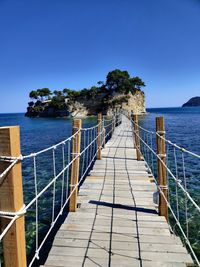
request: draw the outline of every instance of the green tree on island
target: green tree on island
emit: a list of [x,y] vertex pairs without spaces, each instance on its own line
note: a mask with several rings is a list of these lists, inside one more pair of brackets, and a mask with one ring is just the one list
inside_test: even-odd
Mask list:
[[48,88],[44,88],[40,89],[34,90],[30,92],[29,96],[31,99],[43,101],[44,99],[45,97],[45,99],[49,98],[52,93],[51,92]]
[[29,93],[29,97],[32,99],[38,99],[38,92],[35,90],[33,90]]
[[130,78],[130,76],[128,72],[126,71],[122,71],[118,69],[116,69],[116,70],[109,72],[106,78],[106,85],[107,89],[115,91],[120,93],[124,93],[126,94],[130,92],[132,93],[136,90],[140,90],[141,87],[146,85],[145,84],[139,77],[134,77]]
[[51,92],[49,88],[43,88],[39,90],[43,98],[44,97],[48,99],[52,93]]

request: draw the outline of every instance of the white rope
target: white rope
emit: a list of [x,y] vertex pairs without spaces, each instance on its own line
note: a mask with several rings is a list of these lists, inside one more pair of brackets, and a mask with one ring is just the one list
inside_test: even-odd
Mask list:
[[[95,158],[97,154],[99,149],[97,149],[96,153],[88,164],[87,168],[86,169],[83,174],[79,180],[77,184],[73,185],[73,189],[70,192],[64,203],[62,209],[61,207],[60,211],[54,220],[53,225],[52,223],[48,231],[40,245],[37,250],[37,252],[34,256],[29,265],[29,267],[31,267],[39,254],[41,249],[43,246],[46,240],[50,234],[53,228],[59,217],[63,212],[64,208],[65,208],[74,192],[79,186],[83,180],[86,174]],[[102,133],[101,131],[95,138],[95,140],[93,140],[82,150],[80,154],[75,156],[70,163],[68,163],[65,167],[47,186],[39,193],[37,197],[28,204],[26,208],[28,209],[33,204],[34,204],[35,199],[38,198],[55,182],[63,172],[64,171],[70,167],[74,160],[75,160],[79,157],[83,155],[85,155],[84,154],[98,138]]]
[[[66,199],[67,199],[69,192],[69,168],[67,168],[67,172],[66,185]],[[71,152],[70,154],[71,150],[71,142],[68,142],[68,152],[67,156],[68,155],[67,160],[67,164],[68,166],[70,162]]]
[[[166,188],[167,187],[166,189],[168,190],[168,200],[171,206],[171,197],[170,193],[171,195],[170,180],[169,174],[170,173],[166,172],[166,180],[167,184]],[[166,148],[166,154],[164,155],[162,155],[163,160],[165,157],[166,159],[166,164],[170,170],[169,154],[169,145],[167,145]]]
[[[53,198],[52,213],[52,224],[54,223],[55,209],[55,203],[56,187],[56,181],[54,178],[53,187]],[[52,153],[53,157],[53,175],[55,179],[56,176],[56,165],[55,161],[56,163],[55,156],[55,148],[53,148],[53,155]],[[63,170],[62,176],[65,172]]]
[[105,123],[106,121],[109,122],[113,120],[113,118],[112,118],[110,119],[104,119]]
[[[36,213],[35,221],[36,223],[36,228],[35,245],[36,247],[35,252],[37,255],[37,257],[35,258],[39,259],[39,255],[37,253],[39,240],[38,237],[38,199],[36,199],[35,203],[36,209],[35,207]],[[34,173],[34,181],[35,191],[35,195],[36,197],[38,193],[37,182],[37,177],[36,162],[36,157],[33,157]]]
[[131,118],[131,122],[139,127],[139,129],[140,129],[148,133],[155,134],[165,141],[166,142],[180,150],[195,157],[200,159],[200,155],[199,155],[184,148],[178,145],[167,139],[160,135],[166,132],[164,131],[158,131],[156,132],[148,130],[144,128],[138,124],[136,124]]
[[26,213],[26,207],[24,204],[20,210],[15,212],[7,211],[0,211],[0,217],[5,217],[5,215],[8,219],[8,217],[11,218],[17,216],[21,217],[22,216]]
[[[176,187],[176,207],[178,222],[180,219],[179,214],[180,216],[179,211],[179,205],[178,192],[178,188],[177,183],[175,183]],[[175,166],[176,178],[178,181],[178,171],[177,160],[176,153],[176,149],[174,146],[174,156]]]
[[[64,198],[64,187],[65,177],[65,173],[64,171],[62,177],[62,181],[61,196],[61,207],[62,209]],[[65,147],[66,146],[62,145],[62,167],[64,170],[65,166]]]
[[200,208],[197,204],[192,198],[190,195],[184,188],[181,184],[180,180],[178,180],[167,166],[162,159],[162,158],[157,155],[155,151],[151,149],[151,147],[144,142],[138,134],[137,135],[139,138],[151,151],[159,160],[169,173],[172,177],[177,183],[177,184],[187,196],[188,198],[200,213]]
[[[189,235],[188,214],[188,208],[187,204],[189,199],[191,202],[200,213],[200,208],[197,204],[192,198],[187,190],[187,185],[185,169],[184,153],[186,153],[199,159],[200,159],[200,155],[199,155],[188,150],[182,147],[181,147],[162,136],[163,133],[166,133],[163,131],[152,132],[144,128],[137,124],[139,128],[143,131],[147,133],[155,134],[158,136],[168,144],[166,145],[170,145],[174,147],[174,153],[175,165],[176,177],[175,177],[167,166],[167,164],[164,164],[162,158],[166,157],[166,155],[156,155],[156,153],[154,153],[156,156],[162,163],[166,168],[167,170],[167,177],[169,173],[175,181],[176,186],[175,191],[176,189],[176,208],[177,218],[178,222],[180,219],[179,208],[178,191],[178,187],[184,192],[185,200],[185,214],[186,228],[186,232],[187,244],[189,240]],[[178,178],[177,158],[176,157],[175,149],[181,150],[182,156],[183,172],[184,186],[181,185],[181,181]],[[169,204],[170,202],[170,191],[169,193]],[[136,133],[142,142],[141,137]],[[134,120],[131,122],[135,124]],[[152,144],[151,146],[151,152],[152,150]],[[192,255],[195,252],[193,251]],[[148,145],[148,142],[144,142],[147,143]],[[169,179],[166,180],[169,181]],[[169,185],[168,188],[170,188]],[[190,248],[191,250],[191,245]]]
[[113,125],[113,122],[111,122],[111,123],[104,126],[104,128],[107,128]]
[[[99,136],[105,141],[108,136],[113,132],[116,124],[121,122],[121,118],[116,119],[116,115],[110,124],[104,126],[104,122],[100,133],[96,133],[99,124],[89,128],[85,128],[79,129],[76,133],[65,140],[55,145],[35,153],[25,156],[21,156],[17,158],[5,157],[4,156],[4,160],[15,160],[10,164],[13,164],[8,171],[20,160],[27,158],[34,158],[35,195],[33,199],[17,213],[13,213],[11,217],[13,217],[8,225],[4,231],[0,236],[0,241],[5,236],[5,232],[7,232],[13,224],[17,218],[24,215],[27,209],[28,209],[34,204],[36,204],[36,232],[37,236],[36,243],[36,252],[29,266],[33,266],[34,260],[38,258],[40,251],[59,217],[63,212],[64,208],[65,208],[74,192],[75,192],[82,182],[85,176],[91,167],[95,159],[100,148],[98,148],[97,143]],[[51,226],[39,246],[38,241],[38,200],[52,185],[53,187],[52,219]],[[50,182],[39,192],[37,186],[36,159],[38,155],[53,149],[53,176]],[[147,135],[146,142],[142,141],[137,132],[136,134],[144,144],[147,144],[147,153],[152,152],[152,155],[155,155],[166,168],[169,173],[175,181],[178,187],[185,193],[185,197],[190,200],[195,207],[200,213],[200,207],[196,203],[191,197],[187,191],[186,182],[185,184],[185,189],[178,178],[174,176],[170,169],[166,165],[162,159],[162,155],[157,155],[153,149],[152,138],[150,142],[149,140],[148,133],[152,136],[155,132],[146,131]],[[79,181],[73,187],[69,194],[69,170],[71,166],[75,160],[82,157],[86,160],[82,160],[82,168]],[[76,136],[80,131],[83,131],[83,147],[80,153],[76,154],[73,154],[73,158],[71,160],[71,142]],[[61,201],[60,210],[56,216],[55,214],[55,206],[56,186],[56,182],[62,175]],[[62,170],[56,175],[56,166],[55,149],[62,144]],[[179,221],[176,217],[172,210],[172,214],[180,229],[189,247],[191,247],[190,243],[181,226]],[[68,158],[66,166],[65,164],[65,146],[67,142],[68,148]],[[64,191],[64,186],[65,174],[67,171],[66,186],[66,196],[65,201],[63,197]],[[163,194],[162,190],[167,188],[161,185],[157,185],[162,195]],[[169,202],[166,202],[170,209],[172,209]],[[147,160],[150,160],[148,153],[146,156]],[[10,212],[4,214],[5,216],[9,216]],[[140,127],[141,131],[145,128]],[[0,159],[3,160],[3,155]],[[2,215],[0,211],[0,216],[4,216]],[[185,152],[182,148],[181,151]]]
[[[92,143],[90,147],[89,146],[90,150],[89,148],[90,152],[90,158],[89,158],[91,162],[92,156]],[[93,139],[92,138],[92,131],[90,131],[90,143]]]
[[[135,134],[137,135],[144,145],[146,145],[148,149],[150,149],[153,154],[157,157],[164,166],[175,181],[176,181],[179,186],[185,193],[193,204],[197,209],[200,213],[200,208],[181,184],[180,181],[181,180],[176,179],[176,178],[171,171],[166,165],[162,159],[164,157],[166,157],[166,155],[164,154],[157,155],[157,154],[149,145],[145,143],[138,133],[134,130]],[[175,147],[179,149],[183,152],[187,153],[190,152],[191,155],[195,154],[194,155],[200,158],[200,156],[184,149],[180,147],[175,144],[174,144],[170,141],[164,138],[158,134],[157,135],[164,140],[169,142],[169,144],[171,144]],[[152,131],[151,133],[153,133]]]
[[[188,212],[187,201],[187,197],[185,194],[185,212],[186,228],[186,234],[187,238],[189,238],[189,234],[188,219]],[[184,154],[182,151],[182,159],[183,173],[184,185],[186,192],[187,190],[187,183],[186,178],[185,167],[185,163]]]
[[[151,166],[152,172],[155,176],[154,169],[154,160],[152,152],[151,155]],[[151,136],[150,146],[152,150],[153,148],[153,135],[151,133],[150,137]]]
[[157,133],[156,132],[148,130],[144,128],[140,125],[131,119],[132,120],[130,120],[133,124],[138,126],[138,128],[147,133],[153,134]]
[[169,144],[183,152],[193,156],[199,159],[200,159],[200,155],[199,155],[188,150],[182,147],[181,147],[167,139],[160,135],[161,134],[156,133],[157,137],[158,136],[166,142],[169,143]]
[[81,128],[81,131],[87,131],[92,130],[98,128],[98,127],[101,123],[100,121],[98,124],[92,127],[86,128]]
[[[98,152],[100,148],[97,147],[97,141],[99,137],[105,135],[105,129],[103,126],[101,131],[98,135],[97,132],[99,124],[93,127],[79,129],[76,133],[71,136],[63,141],[52,146],[34,153],[25,156],[15,157],[10,157],[0,156],[0,160],[11,161],[11,163],[7,169],[0,176],[0,178],[4,177],[12,168],[18,161],[24,159],[33,158],[33,169],[34,177],[35,193],[35,197],[25,206],[17,212],[4,211],[0,211],[0,217],[5,217],[10,219],[9,223],[0,236],[0,242],[7,232],[16,220],[21,216],[23,216],[30,207],[35,204],[36,208],[35,209],[36,218],[35,219],[36,225],[35,244],[36,242],[35,254],[29,265],[30,267],[34,262],[34,260],[39,258],[39,254],[42,247],[44,243],[48,237],[59,217],[62,213],[73,193],[80,184],[91,166],[92,163],[96,157]],[[53,185],[53,192],[52,215],[52,222],[50,227],[44,238],[39,246],[39,244],[38,209],[38,199]],[[38,191],[37,171],[36,160],[37,156],[51,150],[52,150],[53,164],[53,176],[50,182],[39,192]],[[76,185],[74,185],[73,189],[68,195],[69,187],[69,170],[74,161],[79,157],[83,156],[87,153],[87,160],[89,160],[86,167],[83,164],[82,168],[81,177]],[[80,131],[83,131],[84,139],[84,146],[81,152],[74,155],[70,162],[71,146],[71,142],[76,136]],[[56,186],[56,182],[62,175],[62,181],[60,201],[60,211],[55,217],[55,202]],[[58,146],[62,146],[62,170],[56,175],[56,164],[55,151]],[[66,143],[68,146],[68,161],[65,166],[65,147]],[[66,198],[64,202],[64,187],[65,173],[67,170],[66,185]],[[86,135],[89,137],[86,143]],[[85,164],[86,162],[84,159],[83,161]],[[106,126],[109,127],[111,124]]]
[[161,190],[159,190],[162,195],[164,199],[167,204],[167,205],[170,210],[170,211],[174,218],[182,234],[184,239],[190,250],[198,266],[200,266],[200,263],[193,249],[191,244],[184,231],[180,223],[176,217],[176,216],[170,204],[167,200],[164,193],[161,189],[159,185],[156,186]]
[[4,217],[10,219],[10,222],[9,223],[5,228],[0,235],[0,242],[1,242],[3,238],[7,233],[17,219],[24,215],[26,213],[27,209],[25,205],[24,204],[20,210],[15,212],[5,211],[0,211],[0,217]]
[[5,177],[13,167],[19,160],[17,157],[14,161],[13,159],[13,161],[0,175],[0,186],[3,182]]
[[[81,176],[83,174],[85,165],[85,158],[84,159],[83,161],[82,159],[81,170]],[[87,146],[86,145],[86,132],[83,132],[83,139],[82,137],[83,141],[83,147]],[[85,157],[85,153],[84,152],[84,157]]]
[[57,147],[62,145],[66,143],[67,141],[71,141],[72,139],[76,137],[76,135],[80,133],[81,129],[80,129],[77,131],[72,135],[66,139],[56,144],[45,149],[39,151],[35,153],[32,153],[28,155],[22,156],[22,159],[30,158],[32,157],[37,156],[41,154],[50,150],[56,149]]
[[[67,143],[65,142],[70,141],[81,131],[87,131],[91,129],[97,128],[100,125],[98,124],[94,126],[89,128],[82,128],[77,130],[79,131],[77,131],[72,135],[66,139],[54,145],[47,148],[34,153],[32,153],[28,155],[24,155],[24,156],[22,155],[18,157],[14,157],[0,156],[0,160],[6,161],[11,160],[12,162],[12,160],[16,160],[15,164],[13,161],[12,165],[11,169],[13,167],[18,160],[22,160],[28,158],[34,157],[40,154],[44,153],[48,151],[56,148],[61,145]],[[1,177],[3,173],[0,175],[0,179]]]

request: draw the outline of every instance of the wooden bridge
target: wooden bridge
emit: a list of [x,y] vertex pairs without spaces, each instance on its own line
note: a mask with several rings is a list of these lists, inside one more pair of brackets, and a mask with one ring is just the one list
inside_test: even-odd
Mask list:
[[193,266],[193,261],[179,238],[172,233],[165,217],[158,215],[158,207],[155,201],[157,194],[157,187],[154,181],[154,177],[149,173],[145,160],[137,161],[136,148],[135,150],[130,121],[123,115],[121,125],[116,127],[111,139],[107,143],[102,151],[102,158],[96,161],[92,169],[86,178],[78,193],[77,208],[76,212],[70,212],[65,221],[61,226],[55,237],[54,241],[44,267],[73,267],[114,266],[118,267],[122,266],[141,267],[176,267]]

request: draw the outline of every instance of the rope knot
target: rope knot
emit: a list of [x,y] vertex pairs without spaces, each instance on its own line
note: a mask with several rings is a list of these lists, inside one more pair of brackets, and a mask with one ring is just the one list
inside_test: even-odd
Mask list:
[[167,131],[157,131],[157,133],[158,135],[163,134],[167,133],[165,132]]
[[163,190],[168,190],[168,186],[166,185],[159,185],[160,189]]
[[39,259],[39,251],[37,249],[35,252],[35,257],[38,261]]
[[20,156],[18,158],[21,162],[24,158],[22,154],[20,154]]

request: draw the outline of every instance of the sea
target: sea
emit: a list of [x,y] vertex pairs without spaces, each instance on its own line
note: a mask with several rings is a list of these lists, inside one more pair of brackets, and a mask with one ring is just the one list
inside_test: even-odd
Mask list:
[[[11,114],[0,114],[0,126],[9,126],[20,125],[21,151],[22,155],[27,155],[49,147],[69,137],[72,133],[72,120],[68,118],[29,118],[24,116],[24,113],[15,113]],[[170,140],[174,143],[188,150],[200,155],[200,107],[184,108],[177,107],[175,108],[155,108],[147,109],[147,114],[140,117],[140,125],[145,128],[151,131],[155,131],[155,121],[156,117],[163,116],[165,120],[166,138]],[[178,169],[177,174],[184,185],[184,174],[186,177],[187,189],[199,206],[200,204],[200,160],[190,156],[184,155],[184,164],[183,161],[183,154],[179,151],[174,151],[173,147],[169,145],[167,148],[168,163],[174,174]],[[184,221],[187,220],[189,227],[188,237],[191,242],[196,253],[200,256],[200,215],[180,191],[178,206],[178,212],[176,203],[177,197],[175,194],[176,185],[174,183],[173,178],[169,176],[169,186],[171,186],[171,195],[172,205],[177,216],[180,216],[185,231],[187,223]],[[22,163],[23,173],[23,182],[25,203],[28,203],[34,195],[33,161],[28,160]],[[35,206],[26,214],[26,228],[27,248],[30,253],[34,243],[35,233]],[[39,204],[41,209],[40,222],[40,228],[43,232],[44,229],[48,230],[51,214],[46,213],[46,206],[52,201],[49,197],[50,193],[43,198]],[[91,117],[83,120],[83,126],[88,127],[95,125],[97,121],[95,117]],[[42,189],[44,181],[47,182],[47,171],[45,171],[42,164],[40,173],[41,177],[39,184]],[[173,225],[172,230],[179,233],[176,223],[171,219]],[[176,153],[178,163],[177,170],[175,165],[174,153]],[[45,165],[50,167],[52,162]],[[155,135],[152,139],[155,144]],[[156,159],[152,159],[154,165]],[[147,155],[151,160],[151,155]],[[185,212],[187,208],[187,217]]]

